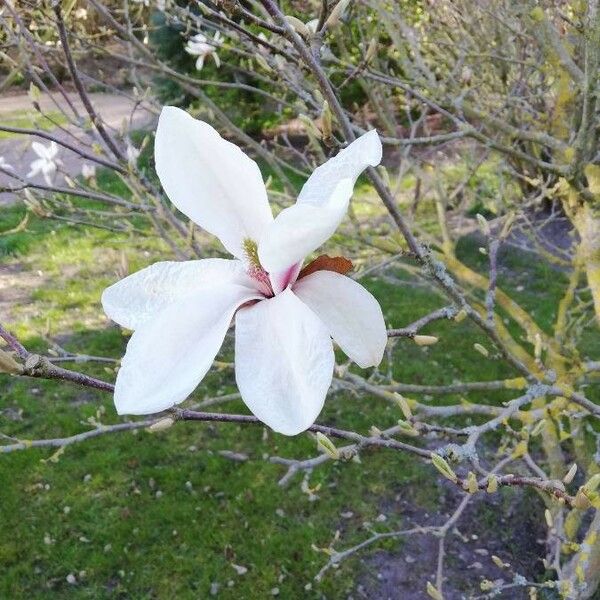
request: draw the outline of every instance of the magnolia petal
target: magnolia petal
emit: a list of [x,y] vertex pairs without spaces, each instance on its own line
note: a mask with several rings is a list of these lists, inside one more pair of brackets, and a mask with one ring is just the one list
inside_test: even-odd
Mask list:
[[382,145],[376,130],[371,130],[361,136],[332,158],[316,169],[306,182],[301,191],[297,201],[302,204],[307,203],[319,206],[327,205],[335,191],[339,182],[344,179],[350,179],[353,186],[359,176],[367,166],[376,166],[381,162],[382,154]]
[[102,295],[102,303],[105,313],[114,321],[124,327],[134,330],[148,321],[165,308],[178,300],[193,294],[204,288],[233,283],[255,290],[254,282],[246,274],[241,261],[214,258],[201,260],[181,262],[158,262],[123,279],[105,289]]
[[50,157],[49,146],[48,148],[41,143],[34,140],[31,145],[32,149],[39,158],[43,159],[47,159]]
[[50,144],[47,149],[47,156],[49,160],[51,160],[55,157],[58,152],[59,148],[55,141],[51,141]]
[[318,206],[308,203],[297,203],[281,212],[266,230],[259,243],[258,252],[261,265],[269,272],[278,273],[303,260],[306,256],[319,247],[333,234],[344,217],[346,213],[354,182],[350,179],[346,179],[339,182],[326,205]]
[[42,158],[35,159],[30,165],[30,169],[26,176],[29,178],[34,177],[41,173],[46,163],[46,160]]
[[156,133],[155,149],[156,169],[164,190],[176,207],[201,227],[218,237],[229,252],[238,257],[243,258],[243,242],[246,237],[257,241],[272,218],[265,187],[257,164],[235,145],[223,139],[215,129],[206,123],[193,118],[183,110],[167,106],[161,112]]
[[239,310],[236,315],[235,369],[236,379],[242,398],[250,410],[262,421],[276,431],[288,435],[298,434],[311,426],[322,409],[332,378],[334,362],[333,348],[328,331],[312,311],[295,296],[291,290],[288,289],[273,298]]
[[162,411],[182,402],[196,387],[209,369],[220,347],[237,308],[244,303],[261,296],[244,287],[232,283],[211,288],[208,287],[165,308],[135,331],[130,340],[118,374],[115,386],[114,401],[118,414],[150,414]]
[[301,261],[311,252],[315,250],[333,234],[346,213],[356,179],[367,166],[376,166],[381,160],[382,148],[378,133],[374,130],[363,135],[315,170],[304,186],[295,205],[283,210],[266,230],[259,242],[259,256],[262,266],[269,272],[282,272],[293,264]]
[[362,368],[378,365],[381,361],[387,342],[387,332],[381,309],[376,299],[362,286],[350,278],[331,271],[318,271],[297,281],[293,289],[294,293],[319,317],[342,350]]
[[298,262],[283,271],[269,274],[269,278],[271,282],[272,289],[275,294],[278,294],[285,289],[293,284],[299,275],[302,263]]

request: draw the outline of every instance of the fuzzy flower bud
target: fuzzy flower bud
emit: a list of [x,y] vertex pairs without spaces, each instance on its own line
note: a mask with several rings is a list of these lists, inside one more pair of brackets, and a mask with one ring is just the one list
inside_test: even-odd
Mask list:
[[488,482],[486,490],[489,493],[495,493],[498,489],[498,480],[496,476],[492,474],[488,478]]
[[413,415],[409,404],[407,400],[401,394],[395,393],[394,395],[397,403],[399,406],[404,416],[407,420],[411,419]]
[[325,23],[325,28],[329,29],[333,27],[337,24],[341,17],[344,11],[350,2],[350,0],[340,0],[334,8]]
[[330,439],[325,435],[320,432],[316,433],[317,444],[317,448],[328,455],[334,460],[339,460],[340,456],[339,451]]
[[572,482],[577,472],[577,464],[573,463],[566,475],[564,476],[563,481],[566,485]]
[[489,355],[489,351],[482,345],[476,342],[473,346],[474,349],[485,357],[487,358]]
[[439,455],[435,453],[431,455],[431,460],[433,465],[443,476],[452,481],[456,483],[457,477],[455,473],[445,459]]
[[425,335],[415,335],[412,340],[419,346],[428,346],[436,344],[439,341],[437,337],[433,336]]
[[486,220],[484,216],[477,212],[476,216],[480,229],[484,235],[488,237],[491,235],[491,231],[487,220]]
[[170,428],[176,421],[171,417],[166,417],[159,420],[148,427],[148,431],[154,433],[160,432]]
[[444,600],[442,595],[438,590],[431,582],[427,582],[426,591],[427,589],[427,594],[434,600]]

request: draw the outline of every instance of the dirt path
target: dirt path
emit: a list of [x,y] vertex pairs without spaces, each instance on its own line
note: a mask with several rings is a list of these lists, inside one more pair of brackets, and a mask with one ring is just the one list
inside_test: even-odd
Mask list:
[[[126,96],[98,93],[91,93],[90,98],[95,109],[114,133],[120,132],[124,123],[127,130],[135,129],[152,122],[155,115],[142,106],[138,106]],[[29,171],[31,162],[37,158],[30,146],[34,138],[47,146],[49,142],[28,136],[16,136],[0,140],[0,156],[13,167],[16,174],[24,178]],[[33,109],[27,94],[0,96],[0,122],[9,122]],[[64,175],[79,176],[83,161],[78,155],[62,147],[58,156],[62,162],[61,171],[57,176],[55,182],[61,186],[64,182]],[[73,135],[82,143],[91,145],[93,138],[74,126],[68,126],[63,129],[57,127],[52,133],[60,140],[73,140]],[[68,114],[72,114],[65,99],[57,94],[54,99],[44,95],[40,100],[41,109],[48,114],[57,113],[64,108]],[[69,98],[82,118],[87,114],[78,95],[70,93]],[[0,172],[0,187],[15,185],[17,181]],[[5,192],[0,194],[0,205],[14,201],[15,195]],[[32,179],[36,183],[43,183],[42,175]]]

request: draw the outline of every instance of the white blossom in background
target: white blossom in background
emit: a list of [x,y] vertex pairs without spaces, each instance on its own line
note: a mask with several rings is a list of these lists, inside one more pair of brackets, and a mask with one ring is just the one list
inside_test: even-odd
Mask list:
[[126,155],[128,163],[132,166],[135,166],[141,151],[133,146],[129,141],[126,150]]
[[202,33],[198,33],[188,40],[185,47],[185,51],[189,54],[197,57],[196,64],[196,70],[202,70],[205,60],[207,56],[212,56],[216,66],[220,67],[220,60],[217,53],[217,46],[219,46],[222,40],[221,33],[217,31],[211,41]]
[[91,165],[87,163],[83,163],[81,171],[81,175],[82,175],[84,179],[88,180],[93,179],[96,175],[96,167],[95,165]]
[[316,33],[317,28],[319,21],[319,19],[313,19],[305,23],[305,25],[310,32],[314,34]]
[[244,403],[262,421],[277,431],[292,436],[310,427],[322,409],[332,379],[334,364],[333,339],[351,359],[363,368],[380,364],[388,336],[377,299],[352,279],[332,270],[316,270],[309,274],[300,273],[304,259],[331,236],[345,216],[357,177],[367,166],[380,164],[382,147],[376,130],[365,134],[314,171],[305,184],[295,204],[273,217],[258,165],[233,144],[223,139],[211,126],[174,107],[165,107],[160,115],[155,142],[156,169],[163,188],[175,206],[198,225],[217,237],[235,259],[216,258],[181,262],[159,262],[120,281],[103,291],[102,302],[106,315],[124,327],[134,330],[117,377],[114,401],[119,414],[149,414],[165,410],[185,400],[209,370],[231,323],[235,319],[235,376]]
[[6,159],[2,156],[0,156],[0,169],[10,170],[13,171],[14,169],[14,167],[6,161]]
[[57,144],[52,140],[48,147],[38,142],[32,142],[32,149],[38,158],[30,163],[30,170],[27,175],[28,179],[34,177],[41,173],[47,185],[52,185],[58,166],[62,165],[62,161],[57,158],[58,148]]

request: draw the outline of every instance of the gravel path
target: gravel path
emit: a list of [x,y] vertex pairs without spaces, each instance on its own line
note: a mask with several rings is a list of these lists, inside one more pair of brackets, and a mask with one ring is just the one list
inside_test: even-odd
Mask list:
[[[116,132],[120,131],[125,121],[128,129],[138,128],[153,121],[154,115],[143,107],[137,106],[128,98],[123,96],[99,93],[91,93],[90,98],[95,109],[109,127]],[[0,156],[13,167],[16,174],[25,177],[29,171],[31,162],[37,158],[30,145],[34,138],[48,146],[48,141],[28,136],[16,136],[0,140]],[[24,111],[34,110],[26,93],[16,95],[7,95],[0,97],[0,122],[9,121]],[[63,163],[61,169],[63,173],[73,177],[81,174],[82,159],[76,154],[64,148],[59,151],[58,156]],[[72,141],[74,136],[84,143],[90,144],[92,140],[78,129],[70,126],[64,130],[57,128],[52,132],[57,138]],[[40,101],[43,112],[56,113],[59,109],[48,96],[43,96]],[[72,93],[68,96],[82,116],[87,115],[78,96]],[[0,187],[15,185],[16,181],[0,172]],[[16,195],[5,192],[0,194],[0,205],[14,201]],[[59,173],[54,181],[58,185],[64,185],[63,175]],[[56,98],[62,108],[67,106],[65,99],[56,94]],[[36,183],[44,183],[41,175],[32,180]]]

